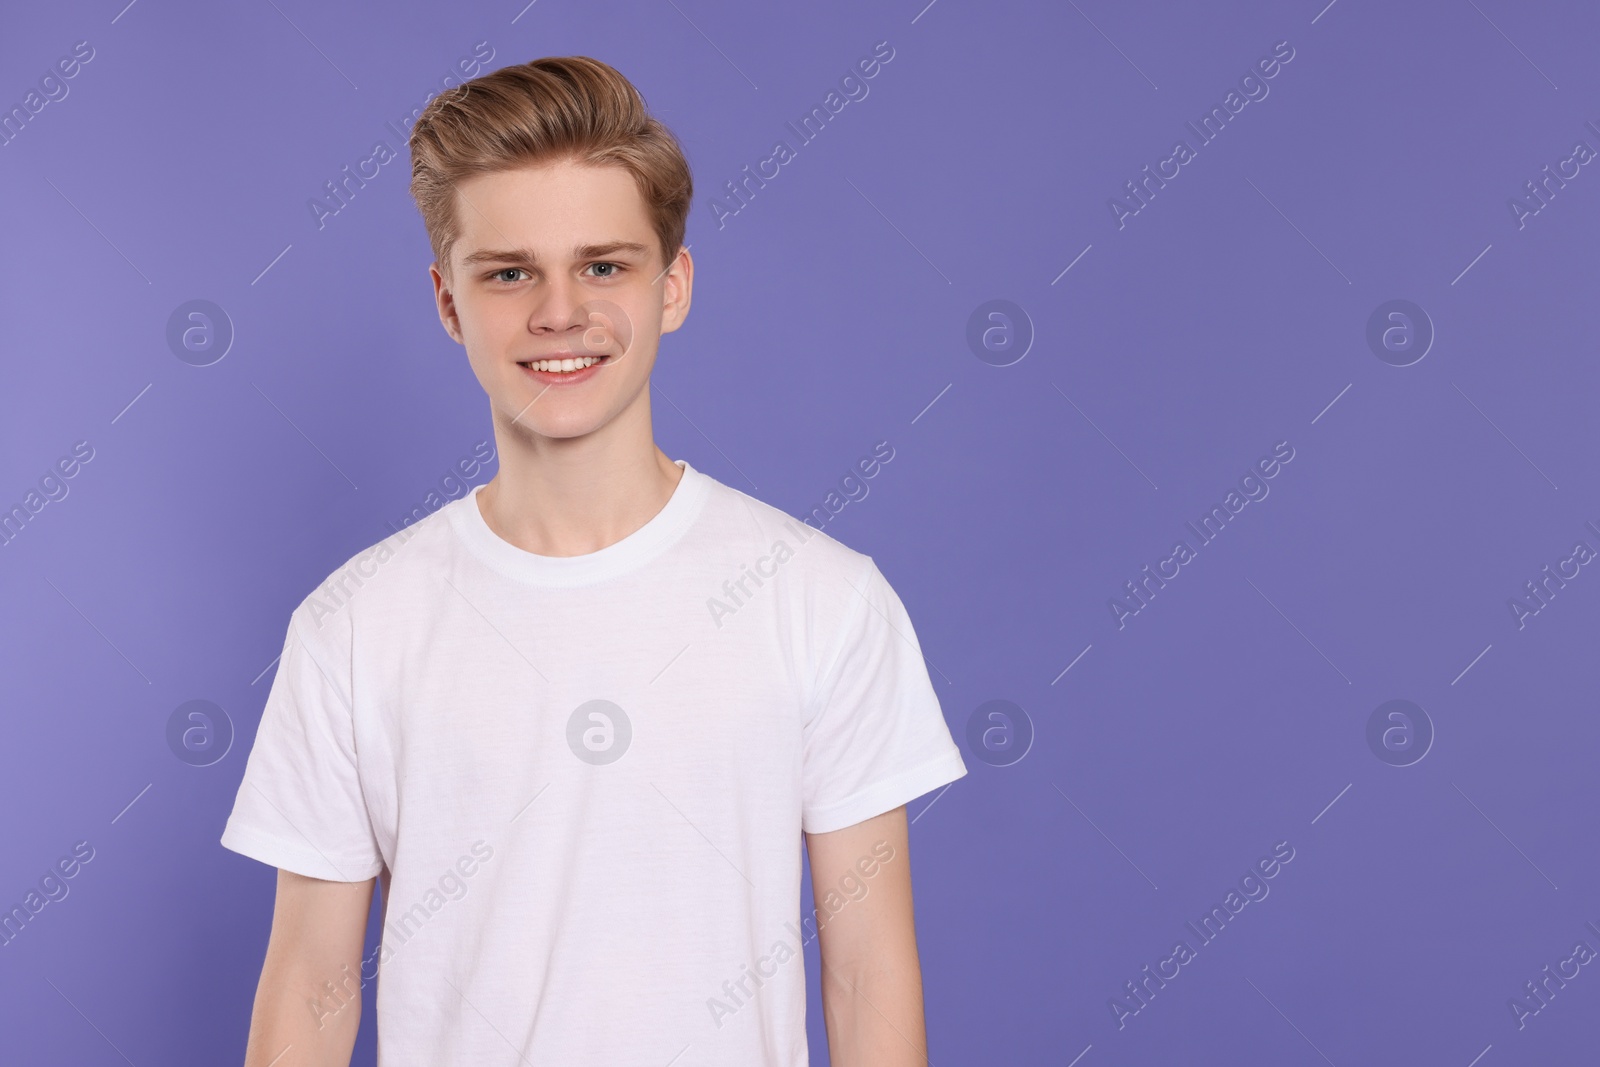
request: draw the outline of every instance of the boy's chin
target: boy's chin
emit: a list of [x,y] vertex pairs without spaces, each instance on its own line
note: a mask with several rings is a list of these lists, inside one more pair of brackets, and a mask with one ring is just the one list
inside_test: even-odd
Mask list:
[[514,423],[513,430],[553,439],[565,439],[582,437],[600,430],[612,420],[595,403],[576,403],[570,402],[545,405],[551,398],[546,395],[518,415],[519,406],[509,403],[499,405],[499,410],[505,413],[505,421]]

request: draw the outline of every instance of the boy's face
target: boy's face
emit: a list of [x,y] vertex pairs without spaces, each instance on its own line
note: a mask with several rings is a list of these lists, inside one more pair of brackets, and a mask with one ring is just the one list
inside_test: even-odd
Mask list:
[[[457,186],[456,208],[459,231],[446,278],[437,263],[429,266],[441,320],[450,336],[465,346],[472,369],[490,399],[497,428],[555,438],[577,437],[600,429],[635,404],[648,405],[648,381],[661,336],[682,324],[690,303],[692,262],[684,249],[665,271],[658,242],[632,175],[619,167],[590,167],[561,162],[475,176]],[[588,370],[564,374],[529,366],[534,360],[602,358]]]

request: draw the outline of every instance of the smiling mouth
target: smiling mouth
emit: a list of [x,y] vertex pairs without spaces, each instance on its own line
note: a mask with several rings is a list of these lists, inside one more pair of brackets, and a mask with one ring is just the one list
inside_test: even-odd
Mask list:
[[611,357],[607,355],[600,356],[572,356],[519,362],[519,365],[527,369],[551,373],[573,373],[595,365],[607,362]]

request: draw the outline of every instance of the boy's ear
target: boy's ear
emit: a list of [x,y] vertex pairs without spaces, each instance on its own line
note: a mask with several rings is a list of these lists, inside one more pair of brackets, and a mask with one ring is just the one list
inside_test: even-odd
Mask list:
[[435,260],[429,267],[429,273],[433,284],[436,303],[441,323],[449,336],[459,344],[464,344],[458,314],[448,282]]
[[693,263],[688,248],[683,246],[666,272],[663,294],[662,334],[672,332],[681,326],[688,314],[692,297]]

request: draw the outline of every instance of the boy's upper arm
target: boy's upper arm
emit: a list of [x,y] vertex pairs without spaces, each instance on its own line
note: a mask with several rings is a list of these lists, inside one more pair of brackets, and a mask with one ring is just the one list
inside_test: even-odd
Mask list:
[[890,810],[968,773],[945,721],[924,660],[917,634],[903,603],[870,556],[862,558],[864,566],[829,592],[846,603],[842,627],[835,633],[810,697],[803,727],[802,830],[819,834],[847,827]]
[[324,880],[305,876],[286,869],[279,869],[268,953],[309,967],[316,973],[327,970],[326,978],[338,982],[340,967],[347,962],[359,965],[376,878],[358,882]]
[[856,824],[830,832],[806,834],[821,953],[828,971],[859,975],[869,967],[890,969],[915,968],[917,960],[914,930],[906,809],[903,805]]
[[287,630],[283,652],[221,843],[226,847],[267,864],[313,878],[364,884],[383,868],[357,767],[355,731],[348,676],[348,634],[336,627],[349,625],[343,617],[326,630],[304,623],[304,609],[297,609]]
[[348,1066],[359,1027],[364,980],[361,953],[376,877],[359,882],[322,880],[279,869],[271,932],[256,997],[245,1061],[248,1067],[286,1067],[290,1064]]

